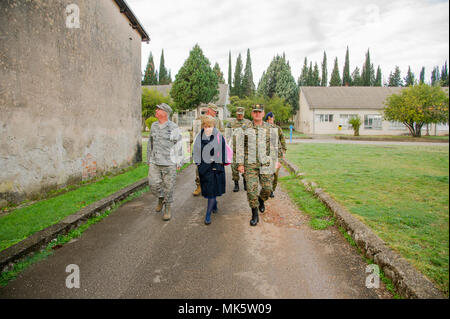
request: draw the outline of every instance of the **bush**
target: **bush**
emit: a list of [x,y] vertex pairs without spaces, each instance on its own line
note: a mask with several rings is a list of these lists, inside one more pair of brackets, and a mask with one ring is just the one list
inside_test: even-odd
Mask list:
[[149,117],[145,122],[146,126],[150,129],[148,130],[151,130],[151,127],[154,122],[158,121],[159,120],[155,117]]
[[361,125],[361,120],[359,116],[354,116],[356,117],[352,117],[349,121],[349,124],[351,124],[354,130],[354,136],[359,136],[359,129]]

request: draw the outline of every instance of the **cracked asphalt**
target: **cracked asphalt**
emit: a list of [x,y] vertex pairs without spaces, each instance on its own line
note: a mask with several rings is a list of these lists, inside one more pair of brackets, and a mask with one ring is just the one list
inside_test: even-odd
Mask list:
[[[203,221],[206,208],[206,199],[191,196],[194,189],[195,166],[191,166],[178,174],[173,207],[173,219],[167,223],[162,220],[162,213],[155,213],[156,198],[148,193],[125,204],[102,221],[92,226],[79,238],[57,250],[47,259],[29,267],[7,286],[0,289],[0,298],[201,298],[360,298],[367,299],[392,298],[383,285],[376,289],[366,288],[366,264],[358,253],[348,243],[334,226],[325,230],[312,230],[308,225],[308,218],[298,210],[279,186],[274,199],[270,199],[257,227],[248,226],[251,214],[242,185],[239,193],[232,193],[231,170],[227,167],[227,193],[218,199],[219,213],[212,215],[212,225],[206,226]],[[75,263],[80,269],[80,288],[66,288],[66,266]]]

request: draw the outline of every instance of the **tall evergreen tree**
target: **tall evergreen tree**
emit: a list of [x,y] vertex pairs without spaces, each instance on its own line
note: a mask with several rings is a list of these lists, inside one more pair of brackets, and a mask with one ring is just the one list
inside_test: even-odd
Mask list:
[[441,81],[441,86],[449,86],[448,69],[447,65],[447,61],[444,62],[446,63],[442,66],[441,77],[440,75]]
[[229,58],[228,75],[228,82],[230,93],[232,89],[232,67],[231,63],[232,65],[231,56],[231,51],[229,51]]
[[321,86],[321,80],[320,76],[319,69],[317,62],[315,62],[313,73],[313,86]]
[[307,58],[305,56],[304,63],[304,64],[302,68],[301,73],[298,79],[298,86],[307,86],[308,84],[308,76],[309,70],[307,62]]
[[425,82],[425,67],[422,67],[420,74],[419,81],[420,84],[424,84]]
[[374,85],[375,86],[381,87],[382,85],[382,75],[381,68],[379,65],[377,69],[376,77]]
[[389,76],[388,82],[388,86],[392,87],[403,86],[403,82],[401,76],[400,68],[397,66],[396,65],[393,73],[391,72]]
[[253,80],[253,76],[251,62],[250,51],[248,48],[247,53],[246,64],[244,72],[242,87],[243,85],[243,95],[249,97],[254,95],[255,91],[255,85]]
[[350,75],[350,70],[349,53],[349,49],[347,45],[346,55],[345,58],[345,62],[343,71],[342,84],[344,86],[351,86],[352,84],[352,79]]
[[232,94],[234,96],[239,96],[241,99],[244,95],[243,94],[242,84],[243,76],[243,71],[242,58],[240,52],[239,54],[236,63],[234,75],[233,87]]
[[321,85],[322,87],[326,87],[328,84],[328,79],[327,62],[327,58],[325,50],[324,53],[322,64],[322,68]]
[[153,56],[151,51],[150,53],[146,68],[143,81],[142,80],[142,85],[157,85],[158,83],[158,79],[156,73],[156,69],[155,71]]
[[259,83],[257,93],[259,95],[271,98],[275,95],[286,100],[286,101],[294,110],[298,110],[298,102],[299,96],[298,91],[298,87],[293,76],[292,75],[290,67],[284,56],[277,55],[272,61],[267,69],[263,74]]
[[411,70],[410,66],[408,66],[408,69],[406,77],[404,79],[405,86],[415,85],[415,76],[413,72]]
[[168,79],[168,84],[170,84],[174,81],[172,81],[171,71],[169,68]]
[[361,77],[362,79],[362,86],[371,86],[374,84],[375,80],[374,68],[373,65],[370,60],[370,55],[369,48],[366,54],[366,56],[364,65],[363,65]]
[[314,86],[313,70],[312,61],[310,61],[310,65],[308,71],[307,82],[307,86]]
[[360,74],[360,70],[358,66],[357,66],[352,73],[352,86],[362,86],[362,79]]
[[436,85],[440,85],[440,79],[439,68],[437,65],[435,68],[434,66],[431,76],[431,84],[432,86]]
[[167,70],[165,66],[164,55],[164,50],[163,48],[161,55],[159,71],[159,83],[160,85],[169,84],[168,70]]
[[335,57],[333,70],[331,74],[330,83],[329,82],[330,87],[333,86],[341,86],[342,84],[341,80],[340,75],[338,64],[338,59],[339,58]]
[[210,61],[205,57],[202,50],[197,43],[190,52],[188,57],[179,71],[171,88],[170,95],[173,99],[179,109],[186,110],[192,109],[203,103],[208,103],[214,100],[219,94],[217,77],[210,65]]
[[223,75],[223,73],[220,68],[220,67],[217,62],[216,62],[213,68],[213,70],[215,73],[218,79],[218,83],[224,84],[225,82]]

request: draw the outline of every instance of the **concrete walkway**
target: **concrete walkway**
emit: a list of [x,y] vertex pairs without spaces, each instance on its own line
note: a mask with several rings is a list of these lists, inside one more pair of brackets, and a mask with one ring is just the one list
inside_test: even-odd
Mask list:
[[[227,193],[219,199],[219,212],[213,216],[211,225],[206,226],[203,222],[206,205],[206,199],[191,196],[194,186],[194,165],[179,173],[175,194],[176,201],[173,205],[173,219],[169,222],[162,221],[162,213],[154,213],[156,199],[149,193],[127,203],[98,224],[92,226],[78,239],[55,251],[54,255],[30,267],[7,286],[0,289],[0,298],[391,298],[383,286],[378,289],[366,289],[366,266],[361,257],[346,241],[335,227],[320,231],[313,231],[307,224],[307,219],[292,203],[285,193],[277,189],[275,199],[270,199],[257,227],[249,227],[250,212],[245,192],[233,193],[230,169],[227,174]],[[77,264],[80,270],[81,284],[80,289],[68,289],[65,285],[67,275],[65,271],[68,264]]]

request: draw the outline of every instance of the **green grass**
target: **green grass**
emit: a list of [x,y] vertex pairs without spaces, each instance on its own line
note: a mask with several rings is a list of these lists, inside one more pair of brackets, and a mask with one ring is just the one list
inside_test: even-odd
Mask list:
[[[308,135],[298,132],[297,132],[293,130],[293,137],[305,137]],[[286,139],[289,139],[290,134],[290,130],[288,129],[283,129],[283,133]]]
[[[31,235],[56,223],[68,216],[91,204],[108,196],[134,183],[148,175],[148,167],[146,164],[146,152],[143,150],[143,163],[124,173],[116,176],[108,176],[94,183],[80,187],[74,190],[65,193],[56,197],[41,201],[26,207],[17,209],[0,218],[0,251],[5,249],[23,240]],[[143,149],[146,150],[146,142],[143,142]]]
[[322,202],[311,193],[307,191],[305,187],[301,181],[293,176],[285,176],[287,177],[278,178],[283,189],[288,193],[290,197],[299,208],[299,209],[310,217],[310,226],[314,229],[318,230],[325,229],[334,224],[334,219],[331,212],[329,210]]
[[393,139],[393,140],[397,139],[406,140],[416,141],[437,140],[449,140],[449,136],[427,136],[423,135],[419,138],[410,136],[411,135],[365,135],[355,136],[352,134],[335,134],[332,136],[341,137],[339,136],[346,137],[351,137],[357,139],[364,139],[368,138],[373,139],[385,139],[383,140],[389,139]]
[[288,146],[287,158],[298,166],[308,179],[314,181],[339,202],[348,208],[350,212],[367,224],[385,241],[408,260],[420,271],[437,284],[437,286],[448,296],[449,277],[448,273],[449,259],[449,171],[448,147],[439,146],[386,146],[343,144],[297,144]]

